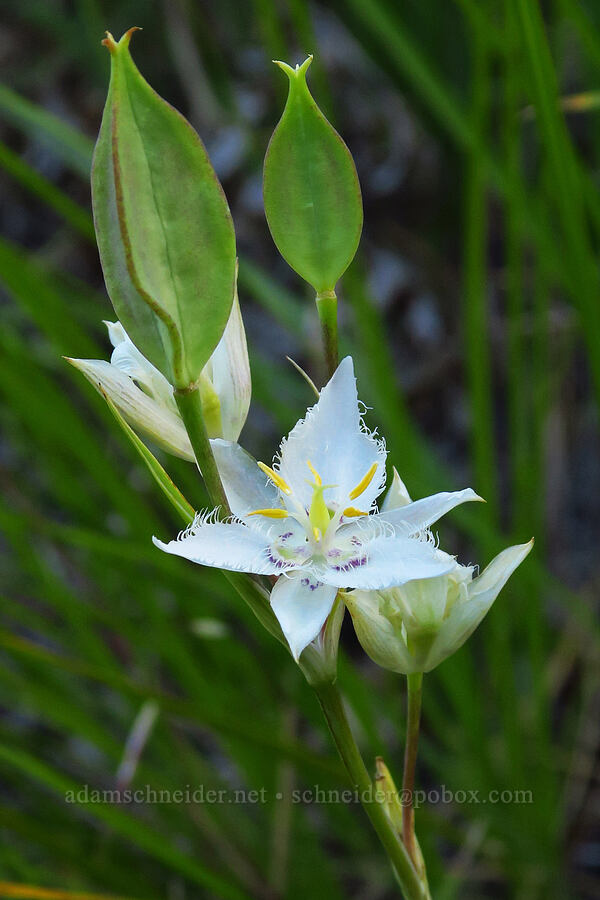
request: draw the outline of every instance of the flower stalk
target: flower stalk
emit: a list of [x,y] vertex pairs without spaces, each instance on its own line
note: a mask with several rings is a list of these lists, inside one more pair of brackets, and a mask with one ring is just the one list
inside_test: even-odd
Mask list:
[[423,677],[422,673],[407,674],[407,724],[402,791],[403,804],[402,817],[402,839],[413,863],[418,867],[414,822],[414,807],[413,803],[416,765],[420,725],[422,686]]
[[401,841],[383,804],[377,795],[378,792],[369,775],[350,728],[338,689],[333,683],[318,685],[315,690],[336,746],[353,785],[358,792],[359,798],[393,866],[406,900],[424,900],[427,896],[424,886],[409,856],[407,849]]
[[174,394],[177,405],[187,432],[199,468],[203,477],[210,499],[215,506],[220,507],[221,515],[226,516],[230,514],[229,505],[210,444],[202,409],[202,401],[199,386],[195,385],[186,390],[175,390]]
[[334,291],[323,291],[316,294],[316,304],[320,322],[324,352],[329,378],[333,375],[338,365],[338,335],[337,312],[337,297]]

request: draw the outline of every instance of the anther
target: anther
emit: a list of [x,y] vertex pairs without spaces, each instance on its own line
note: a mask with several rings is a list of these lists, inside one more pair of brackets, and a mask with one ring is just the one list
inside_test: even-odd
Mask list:
[[378,463],[376,461],[370,468],[363,478],[349,494],[349,499],[353,500],[360,496],[367,488],[371,483],[374,477],[378,467]]
[[364,515],[368,515],[368,512],[363,511],[354,507],[350,506],[343,510],[343,517],[359,517]]
[[287,510],[280,508],[274,508],[270,509],[258,509],[248,513],[245,515],[250,516],[258,515],[276,519],[282,519],[286,518],[290,515]]
[[321,477],[316,470],[310,460],[307,460],[307,465],[309,468],[315,479],[316,486],[322,486],[322,481]]
[[290,495],[292,491],[287,482],[283,479],[279,473],[269,466],[260,461],[256,464],[278,488],[283,491],[286,495]]

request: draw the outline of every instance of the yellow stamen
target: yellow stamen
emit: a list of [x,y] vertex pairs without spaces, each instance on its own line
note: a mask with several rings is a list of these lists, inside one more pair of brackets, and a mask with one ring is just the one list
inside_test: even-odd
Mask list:
[[287,510],[280,508],[274,508],[270,509],[258,509],[251,512],[247,514],[248,516],[259,515],[275,519],[282,519],[286,518],[290,515]]
[[312,474],[315,479],[316,486],[322,486],[322,481],[321,477],[316,470],[312,464],[310,460],[307,460],[307,464]]
[[256,464],[278,488],[288,495],[289,495],[293,492],[285,480],[272,468],[260,461]]
[[343,517],[357,517],[369,514],[366,512],[351,506],[343,510]]
[[373,463],[373,464],[363,478],[349,494],[349,499],[353,500],[360,496],[368,487],[373,479],[378,467],[378,463]]
[[313,534],[316,541],[319,542],[321,538],[321,532],[319,528],[315,526],[314,528],[313,526]]

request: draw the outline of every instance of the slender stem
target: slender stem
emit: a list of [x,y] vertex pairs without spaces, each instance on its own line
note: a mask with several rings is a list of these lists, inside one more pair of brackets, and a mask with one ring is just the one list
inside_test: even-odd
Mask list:
[[377,791],[370,778],[351,731],[338,690],[335,685],[329,683],[316,686],[315,690],[337,748],[352,782],[358,792],[359,798],[396,872],[406,900],[423,900],[427,895],[407,852],[381,802],[377,797]]
[[[230,509],[211,448],[202,413],[201,399],[199,388],[186,391],[175,391],[175,398],[194,451],[195,457],[204,479],[211,501],[221,509],[221,513],[226,516],[230,514]],[[270,606],[268,595],[263,587],[250,575],[223,570],[223,574],[269,632],[287,646],[278,622]]]
[[418,866],[418,860],[415,839],[413,798],[420,723],[422,688],[423,673],[407,674],[407,698],[408,702],[406,743],[405,747],[403,780],[402,789],[403,806],[402,815],[402,839],[414,864]]
[[[349,776],[359,794],[359,799],[389,858],[402,889],[406,900],[428,900],[427,884],[421,880],[407,850],[380,800],[352,734],[338,689],[333,682],[313,684],[334,741]],[[321,326],[324,351],[329,377],[333,375],[338,365],[337,297],[334,291],[317,292],[316,303]]]
[[221,507],[224,516],[230,514],[229,506],[210,444],[203,416],[200,391],[198,386],[185,391],[175,390],[175,399],[180,412],[194,452],[195,458],[201,472],[211,500],[215,505]]
[[321,326],[322,336],[325,356],[329,377],[333,375],[338,365],[338,339],[337,316],[337,298],[334,291],[324,291],[316,294],[316,303]]

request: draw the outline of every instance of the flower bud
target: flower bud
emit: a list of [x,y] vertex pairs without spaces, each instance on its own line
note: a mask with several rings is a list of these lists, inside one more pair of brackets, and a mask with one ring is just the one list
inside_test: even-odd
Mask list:
[[[106,322],[113,349],[110,362],[95,360],[69,359],[101,393],[106,394],[131,426],[148,436],[153,442],[168,452],[194,462],[194,454],[173,395],[173,388],[166,379],[140,352],[131,340],[120,322]],[[250,373],[244,328],[238,301],[236,295],[228,323],[217,347],[201,373],[199,386],[204,418],[209,437],[237,441],[248,414],[251,391]]]
[[381,506],[382,511],[386,511],[402,507],[411,503],[411,498],[404,483],[395,467],[393,469],[393,478],[392,483],[388,490]]
[[[404,805],[413,803],[413,796],[409,797],[399,793],[389,770],[382,756],[377,756],[376,761],[375,785],[377,790],[377,798],[383,805],[394,829],[401,838],[403,830],[402,814]],[[418,873],[423,885],[424,895],[429,899],[429,891],[425,864],[417,837],[414,834],[416,860],[415,860]]]
[[364,650],[378,665],[395,672],[407,674],[428,672],[461,647],[483,619],[509,577],[530,551],[533,545],[533,539],[528,543],[514,546],[502,551],[478,577],[473,578],[474,567],[458,565],[448,574],[427,579],[413,580],[401,586],[382,591],[353,591],[344,596],[351,615],[357,636]]

